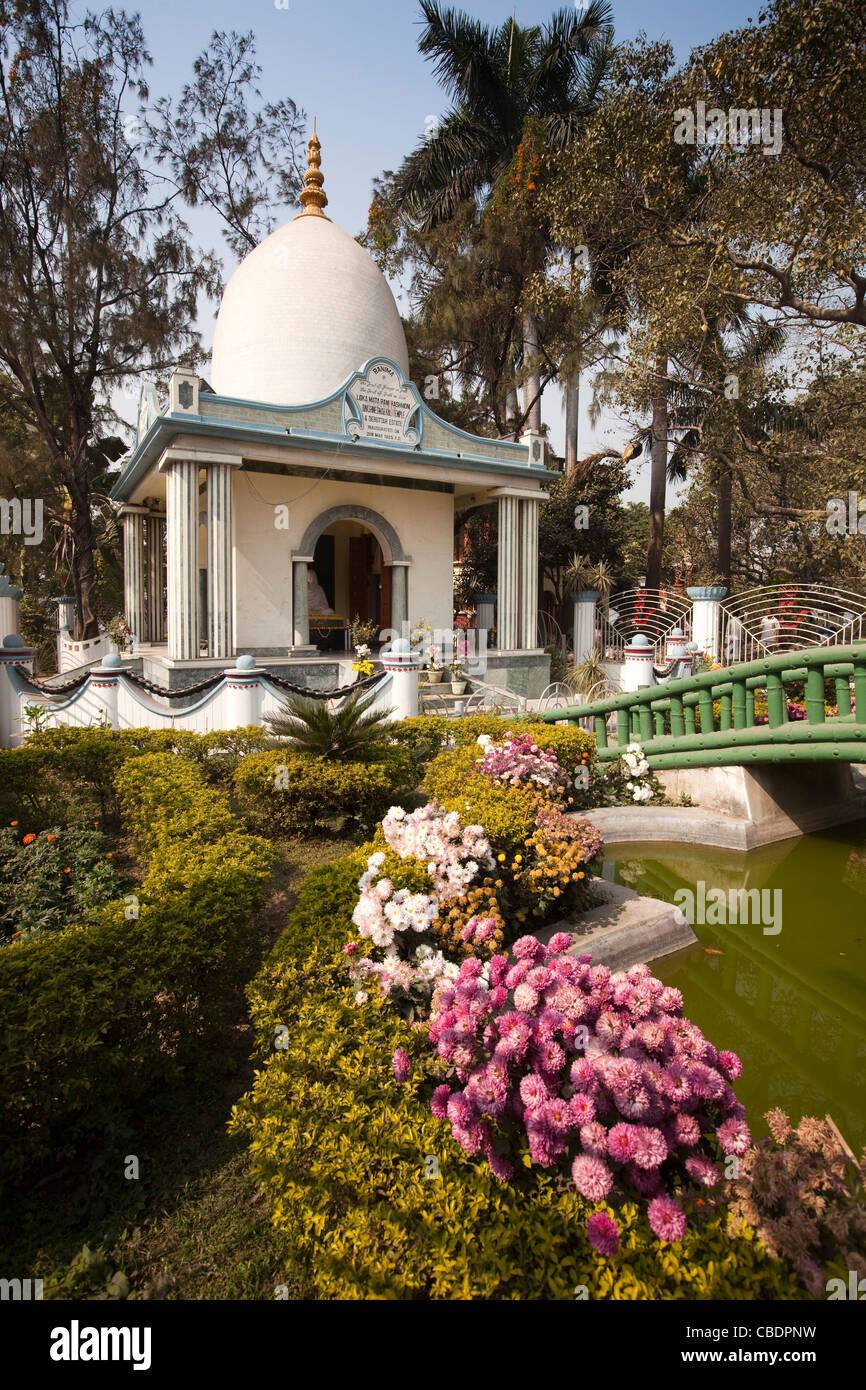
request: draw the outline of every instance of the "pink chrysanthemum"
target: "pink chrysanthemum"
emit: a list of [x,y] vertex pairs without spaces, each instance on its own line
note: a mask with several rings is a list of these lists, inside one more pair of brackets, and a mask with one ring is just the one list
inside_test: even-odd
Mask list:
[[680,1100],[693,1094],[688,1072],[679,1062],[672,1062],[663,1070],[661,1086],[664,1093],[672,1099]]
[[573,1118],[569,1102],[555,1097],[539,1113],[551,1126],[559,1134],[567,1134],[573,1125]]
[[583,1150],[589,1155],[603,1157],[607,1151],[607,1131],[604,1125],[596,1120],[582,1126],[580,1130],[580,1140]]
[[751,1136],[748,1126],[740,1120],[728,1119],[715,1131],[723,1153],[739,1155],[744,1154],[751,1144]]
[[635,1151],[635,1145],[634,1126],[623,1123],[614,1126],[608,1134],[607,1143],[608,1152],[611,1157],[623,1162],[631,1159]]
[[597,1252],[606,1257],[612,1256],[617,1252],[619,1245],[619,1229],[615,1220],[607,1212],[597,1212],[592,1214],[587,1221],[587,1233],[590,1243]]
[[524,981],[531,968],[531,963],[525,960],[520,962],[507,971],[504,978],[504,983],[509,990],[515,989],[520,984]]
[[576,1157],[572,1165],[572,1178],[579,1193],[589,1201],[600,1202],[607,1197],[613,1185],[613,1176],[607,1164],[600,1158],[584,1153]]
[[569,1073],[571,1082],[577,1090],[592,1094],[599,1090],[599,1080],[594,1063],[588,1058],[580,1056],[572,1065]]
[[742,1063],[738,1055],[731,1051],[725,1050],[718,1053],[718,1065],[719,1069],[728,1081],[732,1081],[736,1080],[741,1076],[743,1068]]
[[645,1126],[634,1126],[634,1161],[637,1166],[644,1169],[654,1169],[660,1167],[668,1155],[668,1145],[661,1131],[655,1127]]
[[686,1217],[678,1204],[672,1197],[661,1195],[653,1199],[648,1208],[648,1216],[652,1230],[659,1240],[672,1243],[681,1240],[686,1228]]
[[519,1088],[521,1098],[529,1111],[539,1111],[551,1098],[550,1091],[541,1078],[534,1074],[530,1074],[522,1078]]
[[546,949],[536,937],[527,935],[517,940],[514,944],[512,950],[513,955],[520,961],[528,961],[535,962],[546,957]]
[[556,956],[569,950],[572,944],[572,937],[570,933],[564,932],[557,932],[551,939],[548,945],[548,950],[551,955]]
[[571,1099],[569,1104],[573,1122],[576,1126],[581,1127],[590,1123],[595,1119],[596,1109],[594,1101],[590,1095],[578,1091]]
[[435,1088],[431,1101],[431,1111],[436,1119],[444,1121],[448,1118],[447,1107],[451,1094],[450,1088],[447,1084],[443,1084]]
[[703,1186],[710,1187],[714,1186],[720,1181],[721,1175],[716,1165],[708,1158],[698,1155],[694,1155],[687,1158],[685,1164],[686,1170],[693,1181]]
[[539,1002],[539,996],[535,989],[527,983],[523,981],[514,991],[514,1003],[516,1008],[522,1012],[531,1013],[537,1006]]
[[409,1060],[405,1051],[402,1047],[398,1047],[395,1051],[392,1058],[392,1068],[396,1079],[400,1084],[404,1084],[409,1078],[411,1070]]
[[696,1118],[692,1115],[679,1113],[673,1118],[673,1130],[678,1143],[689,1147],[697,1144],[700,1139],[700,1127]]

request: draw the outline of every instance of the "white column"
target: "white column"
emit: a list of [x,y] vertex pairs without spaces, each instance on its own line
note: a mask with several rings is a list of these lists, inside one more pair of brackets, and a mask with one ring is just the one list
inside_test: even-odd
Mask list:
[[539,501],[535,497],[520,500],[520,622],[519,645],[524,650],[538,649],[538,523]]
[[693,596],[692,629],[692,639],[702,654],[708,655],[714,660],[719,660],[721,648],[721,607],[719,598],[712,599]]
[[198,464],[190,461],[172,461],[166,466],[167,484],[167,580],[168,602],[168,658],[178,660],[192,660],[199,656],[198,620]]
[[588,590],[573,595],[574,604],[573,631],[574,662],[577,667],[587,660],[595,646],[595,620],[598,592]]
[[225,464],[209,464],[207,472],[207,516],[206,520],[208,553],[208,656],[229,659],[234,652],[232,560],[233,533],[232,520],[232,466]]
[[404,562],[395,562],[391,564],[392,586],[391,611],[391,629],[402,634],[404,624],[408,619],[408,565]]
[[139,643],[145,640],[147,634],[145,586],[144,523],[147,512],[145,508],[128,506],[121,511],[124,541],[124,605],[126,622]]
[[147,554],[148,642],[159,644],[165,642],[165,517],[158,515],[152,515],[147,519],[146,528]]
[[21,638],[15,633],[5,635],[0,641],[0,747],[10,748],[20,746],[24,737],[24,727],[20,722],[22,701],[11,681],[11,668],[18,663],[30,668],[34,654],[33,650],[25,647]]
[[291,650],[293,655],[303,656],[316,654],[317,648],[310,644],[308,594],[308,566],[313,560],[313,556],[293,556],[293,628],[294,642]]
[[512,495],[499,495],[497,648],[501,651],[518,649],[519,636],[519,498]]

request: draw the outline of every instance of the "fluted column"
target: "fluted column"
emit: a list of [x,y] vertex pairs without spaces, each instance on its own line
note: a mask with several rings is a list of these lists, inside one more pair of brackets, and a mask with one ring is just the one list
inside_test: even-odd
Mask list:
[[207,603],[208,623],[208,656],[228,659],[233,656],[234,642],[233,624],[232,539],[232,466],[225,464],[210,464],[207,471],[207,513],[206,517],[208,556],[208,599]]
[[147,513],[145,508],[129,506],[122,510],[122,521],[124,545],[124,607],[126,622],[138,642],[144,641],[147,634],[144,543],[144,521]]
[[519,644],[522,649],[532,650],[538,647],[537,617],[538,601],[538,528],[539,500],[534,497],[520,500],[520,627]]
[[166,518],[168,615],[168,657],[177,660],[191,660],[199,656],[198,623],[198,463],[172,460],[167,465],[167,514]]
[[294,648],[309,648],[308,571],[308,559],[293,558],[293,622]]
[[513,650],[518,647],[520,630],[519,609],[519,498],[508,494],[499,496],[498,575],[498,601],[497,646],[499,650]]
[[147,635],[149,643],[162,644],[165,640],[165,517],[158,515],[152,515],[146,520],[148,624]]
[[402,635],[404,622],[408,620],[408,568],[406,564],[395,563],[391,565],[392,582],[391,605],[391,629]]

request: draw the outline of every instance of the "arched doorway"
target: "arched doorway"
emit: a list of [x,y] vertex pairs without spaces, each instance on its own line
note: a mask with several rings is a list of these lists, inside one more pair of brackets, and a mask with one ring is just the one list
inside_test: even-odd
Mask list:
[[310,612],[307,604],[308,570],[314,570],[330,608],[350,622],[356,613],[362,620],[377,624],[380,631],[391,629],[401,630],[408,611],[408,567],[410,563],[394,527],[378,513],[357,504],[344,504],[321,513],[307,528],[293,559],[293,573],[295,647],[303,650],[311,640]]

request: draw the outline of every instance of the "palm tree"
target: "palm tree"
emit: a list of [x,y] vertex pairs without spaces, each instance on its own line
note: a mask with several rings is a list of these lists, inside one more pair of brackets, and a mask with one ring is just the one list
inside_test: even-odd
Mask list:
[[336,762],[375,762],[388,746],[385,725],[392,711],[371,708],[376,697],[375,692],[365,696],[356,691],[333,713],[326,702],[294,695],[287,703],[286,712],[272,716],[266,721],[270,732],[284,740],[292,751]]
[[[517,155],[529,123],[537,130],[548,149],[562,148],[574,141],[597,103],[600,85],[612,55],[612,11],[608,0],[593,0],[580,15],[575,7],[558,10],[546,25],[520,26],[513,17],[496,28],[487,27],[464,12],[442,7],[438,0],[420,0],[426,24],[419,43],[419,51],[432,59],[437,79],[452,100],[452,108],[439,125],[435,138],[422,142],[405,161],[397,176],[398,190],[408,212],[424,231],[450,220],[469,199],[484,203],[491,197]],[[538,333],[534,313],[522,314],[523,363],[525,379],[524,415],[531,430],[541,431],[541,385],[538,367]],[[526,279],[541,266],[527,264]]]

